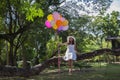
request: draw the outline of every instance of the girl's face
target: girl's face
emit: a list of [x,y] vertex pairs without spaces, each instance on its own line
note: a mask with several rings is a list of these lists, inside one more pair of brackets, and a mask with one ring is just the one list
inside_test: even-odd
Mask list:
[[73,38],[70,37],[69,40],[70,42],[74,41]]

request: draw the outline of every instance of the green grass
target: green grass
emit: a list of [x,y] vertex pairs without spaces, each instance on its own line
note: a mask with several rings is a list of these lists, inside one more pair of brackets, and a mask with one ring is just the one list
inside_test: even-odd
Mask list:
[[[83,68],[83,69],[79,71],[75,71],[71,74],[73,75],[68,75],[68,72],[66,71],[59,74],[55,72],[51,73],[46,73],[45,75],[45,73],[38,76],[31,77],[31,79],[40,80],[120,80],[120,64],[108,64],[102,63],[104,64],[100,64],[100,66],[97,66],[96,68],[96,66],[92,68],[86,69]],[[91,64],[94,65],[98,65],[96,64]]]
[[[63,72],[59,74],[58,73],[56,69],[50,69],[52,70],[48,69],[50,70],[47,69],[39,75],[37,76],[32,76],[27,79],[19,78],[0,79],[1,80],[120,80],[120,64],[114,64],[98,63],[92,63],[91,65],[95,67],[89,68],[81,68],[83,69],[79,71],[79,70],[74,71],[72,74],[73,75],[68,75],[68,70],[63,68],[62,69]],[[77,67],[76,69],[78,69]]]

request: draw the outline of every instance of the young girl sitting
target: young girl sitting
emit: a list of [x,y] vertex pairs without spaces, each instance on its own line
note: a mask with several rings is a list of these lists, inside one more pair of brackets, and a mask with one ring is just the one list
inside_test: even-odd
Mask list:
[[73,61],[75,61],[77,57],[76,56],[76,51],[77,53],[76,48],[76,42],[75,44],[76,41],[74,37],[72,36],[68,36],[67,38],[67,42],[62,44],[62,45],[66,45],[67,47],[67,49],[64,57],[63,58],[64,60],[68,62],[69,69],[69,73],[70,75],[72,71]]

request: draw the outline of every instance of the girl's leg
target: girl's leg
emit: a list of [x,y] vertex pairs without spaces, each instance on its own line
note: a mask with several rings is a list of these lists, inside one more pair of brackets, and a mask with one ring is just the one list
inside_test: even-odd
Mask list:
[[73,61],[73,60],[70,60],[70,70],[72,73]]
[[68,61],[68,65],[69,71],[70,73],[70,67],[71,63],[69,59]]
[[72,69],[73,61],[71,60],[68,61],[69,68],[69,72],[71,75]]

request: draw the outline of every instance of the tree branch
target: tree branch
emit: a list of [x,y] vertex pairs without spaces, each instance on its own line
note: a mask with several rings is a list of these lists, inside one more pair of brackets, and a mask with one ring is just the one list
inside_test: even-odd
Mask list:
[[[21,68],[7,67],[0,66],[0,76],[30,76],[37,75],[41,72],[46,68],[50,66],[52,64],[58,64],[58,58],[56,57],[52,57],[54,58],[51,58],[47,60],[40,64],[33,66],[32,68],[26,69]],[[115,51],[118,53],[120,52],[120,49],[114,50],[109,49],[105,48],[106,49],[102,49],[96,50],[92,52],[85,53],[81,54],[77,54],[77,61],[80,60],[89,59],[94,57],[97,56],[104,54],[116,55],[114,54],[110,54]],[[62,60],[63,60],[61,56],[60,58]]]

